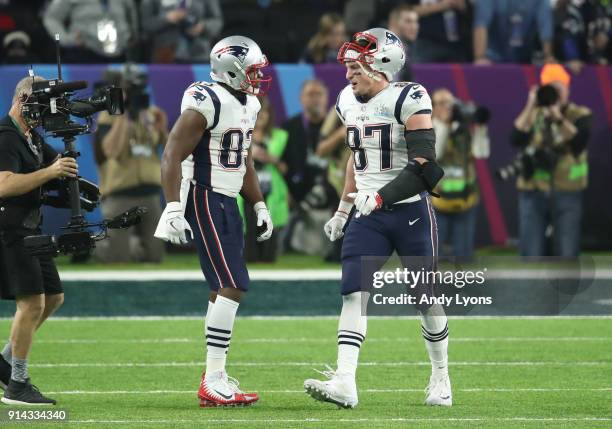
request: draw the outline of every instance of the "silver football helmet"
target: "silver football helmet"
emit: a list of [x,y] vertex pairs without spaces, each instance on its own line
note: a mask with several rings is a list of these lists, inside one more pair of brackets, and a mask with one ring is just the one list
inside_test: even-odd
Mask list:
[[216,43],[212,49],[210,55],[211,71],[210,75],[212,79],[217,82],[225,83],[233,89],[256,95],[265,95],[269,88],[271,81],[271,77],[264,75],[261,69],[269,65],[267,58],[262,52],[259,46],[250,38],[242,36],[229,36]]
[[[373,28],[362,32],[355,33],[351,41],[344,43],[340,49],[337,58],[339,62],[344,63],[348,61],[356,61],[362,66],[367,65],[373,70],[384,74],[388,81],[391,81],[393,77],[403,66],[405,62],[405,52],[402,43],[396,34],[385,28]],[[374,74],[371,77],[375,78]]]

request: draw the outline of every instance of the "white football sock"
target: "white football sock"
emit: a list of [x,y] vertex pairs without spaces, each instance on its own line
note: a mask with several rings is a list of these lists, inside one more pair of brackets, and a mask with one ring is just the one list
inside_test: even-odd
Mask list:
[[430,359],[432,366],[432,375],[443,375],[448,374],[448,331],[447,318],[443,308],[439,303],[431,306],[428,310],[421,312],[421,316],[422,332]]
[[206,327],[208,324],[208,320],[212,311],[213,305],[214,307],[214,302],[213,302],[209,300],[208,303],[207,311],[206,311],[204,323],[205,334],[206,336]]
[[[365,292],[355,292],[342,296],[343,304],[339,320],[338,335],[338,345],[337,372],[340,375],[348,375],[355,377],[358,361],[359,353],[361,345],[365,339],[367,328],[367,318],[365,315],[365,311],[369,294]],[[364,313],[362,315],[362,302],[363,304]]]
[[204,322],[204,337],[206,341],[206,337],[207,333],[206,329],[208,325],[208,320],[212,311],[213,305],[214,307],[214,302],[213,302],[209,300],[205,315]]
[[218,371],[225,370],[225,364],[235,318],[239,303],[222,296],[217,296],[212,310],[207,313],[207,323],[206,329],[207,351],[206,378]]

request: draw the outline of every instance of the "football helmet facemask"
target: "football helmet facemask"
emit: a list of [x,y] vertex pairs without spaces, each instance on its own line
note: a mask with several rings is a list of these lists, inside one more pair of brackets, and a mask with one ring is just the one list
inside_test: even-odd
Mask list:
[[351,41],[344,43],[338,53],[337,60],[343,64],[349,61],[356,61],[371,78],[379,80],[380,78],[366,69],[365,66],[369,66],[374,71],[382,73],[388,81],[392,80],[394,75],[402,68],[405,62],[405,55],[402,43],[396,34],[385,28],[374,28],[361,32],[355,33]]

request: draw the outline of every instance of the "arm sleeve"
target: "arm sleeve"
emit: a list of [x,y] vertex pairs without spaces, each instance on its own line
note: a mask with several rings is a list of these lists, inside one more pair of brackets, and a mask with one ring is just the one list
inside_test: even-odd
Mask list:
[[219,99],[212,89],[209,87],[201,85],[193,84],[184,93],[181,105],[181,113],[189,109],[194,110],[203,115],[206,120],[208,129],[213,128],[217,125],[219,119],[220,105]]
[[430,97],[424,87],[418,84],[414,83],[406,86],[400,93],[395,107],[396,119],[403,125],[409,117],[415,114],[432,114],[432,105]]
[[67,0],[53,0],[49,5],[44,16],[43,21],[44,25],[48,32],[53,38],[56,33],[60,34],[60,42],[62,46],[73,46],[76,42],[74,33],[69,33],[65,25],[66,21],[70,15],[71,9],[71,2]]
[[490,0],[475,0],[474,9],[474,28],[479,27],[484,27],[488,28],[492,18],[493,10],[493,2]]
[[5,136],[0,137],[0,171],[9,171],[15,173],[19,173],[21,168],[21,163],[18,148],[15,141],[13,137],[7,137],[5,132]]

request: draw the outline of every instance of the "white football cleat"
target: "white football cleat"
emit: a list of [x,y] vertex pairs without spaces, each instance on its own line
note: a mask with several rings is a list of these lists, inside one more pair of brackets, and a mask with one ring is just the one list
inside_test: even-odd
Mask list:
[[316,371],[327,377],[329,380],[324,381],[313,379],[307,379],[304,383],[305,392],[310,395],[313,399],[320,401],[333,403],[343,408],[353,408],[357,405],[358,401],[357,391],[355,379],[352,375],[346,374],[338,374],[327,365],[327,371]]
[[238,382],[235,378],[229,376],[223,371],[216,371],[207,378],[205,372],[202,376],[198,393],[198,397],[200,401],[200,407],[248,406],[258,401],[259,397],[256,393],[246,393],[240,390]]
[[448,374],[442,375],[431,375],[429,384],[425,390],[426,394],[425,404],[431,406],[452,406],[452,395],[450,379]]

